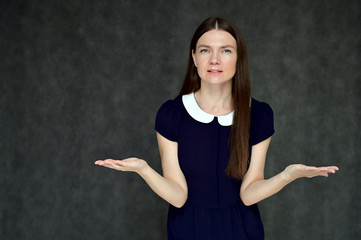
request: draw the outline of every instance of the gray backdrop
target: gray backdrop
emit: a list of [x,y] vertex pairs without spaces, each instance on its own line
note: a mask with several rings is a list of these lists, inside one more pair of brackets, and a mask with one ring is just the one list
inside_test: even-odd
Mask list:
[[293,183],[276,195],[260,203],[261,211],[267,239],[361,239],[360,168],[360,131],[361,29],[361,2],[356,0],[344,1],[279,1],[156,1],[133,1],[64,0],[60,1],[1,1],[0,31],[1,140],[0,195],[0,239],[166,239],[166,224],[167,204],[150,190],[139,176],[94,166],[93,162],[98,159],[137,156],[145,159],[160,173],[161,168],[153,125],[156,112],[161,104],[178,93],[184,76],[189,42],[196,27],[208,16],[219,16],[231,19],[240,27],[246,38],[249,50],[253,97],[269,103],[274,110],[276,131],[269,149],[266,167],[266,177],[271,177],[293,162],[314,165],[339,165],[340,172],[327,178],[303,179]]

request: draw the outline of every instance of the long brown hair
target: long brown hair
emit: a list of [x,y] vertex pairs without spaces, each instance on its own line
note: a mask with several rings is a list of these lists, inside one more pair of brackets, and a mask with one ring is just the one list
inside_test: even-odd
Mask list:
[[225,171],[227,175],[236,179],[242,179],[247,170],[249,155],[249,144],[250,126],[251,110],[250,106],[251,96],[251,89],[247,50],[244,38],[237,26],[228,20],[220,18],[208,18],[197,28],[191,41],[187,69],[182,88],[178,96],[180,96],[194,92],[200,89],[201,85],[200,77],[198,76],[196,67],[195,67],[192,56],[192,50],[195,51],[197,42],[202,35],[207,32],[215,29],[227,31],[229,33],[235,38],[237,45],[237,55],[236,72],[232,80],[232,101],[234,108],[233,122],[229,141],[230,153],[230,157],[228,165]]

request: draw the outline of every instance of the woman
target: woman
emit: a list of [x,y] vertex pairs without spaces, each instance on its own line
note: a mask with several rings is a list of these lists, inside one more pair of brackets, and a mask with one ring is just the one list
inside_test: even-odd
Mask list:
[[156,193],[170,204],[168,216],[168,239],[182,239],[186,240],[197,239],[264,239],[263,227],[256,203],[276,193],[289,183],[298,178],[305,177],[325,176],[338,170],[336,166],[326,167],[312,167],[299,164],[290,165],[277,175],[269,179],[264,180],[264,169],[266,156],[273,132],[273,112],[270,106],[251,97],[249,73],[246,45],[242,35],[234,24],[222,18],[208,18],[198,27],[191,41],[187,71],[182,89],[178,97],[163,104],[157,114],[155,126],[163,170],[163,177],[154,171],[144,160],[136,158],[120,160],[109,159],[96,161],[95,164],[122,171],[133,171],[139,174]]

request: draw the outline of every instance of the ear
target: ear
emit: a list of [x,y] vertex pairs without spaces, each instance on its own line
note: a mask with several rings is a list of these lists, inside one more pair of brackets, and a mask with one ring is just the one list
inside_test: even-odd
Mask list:
[[195,66],[196,68],[197,66],[197,64],[196,63],[194,50],[192,50],[192,54],[193,62]]

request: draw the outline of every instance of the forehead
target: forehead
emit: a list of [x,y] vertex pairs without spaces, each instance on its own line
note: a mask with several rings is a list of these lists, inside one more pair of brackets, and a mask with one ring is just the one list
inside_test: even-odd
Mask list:
[[217,46],[221,46],[230,45],[236,47],[236,41],[234,37],[229,33],[227,31],[221,30],[210,30],[202,35],[198,40],[197,44],[197,48],[200,45]]

